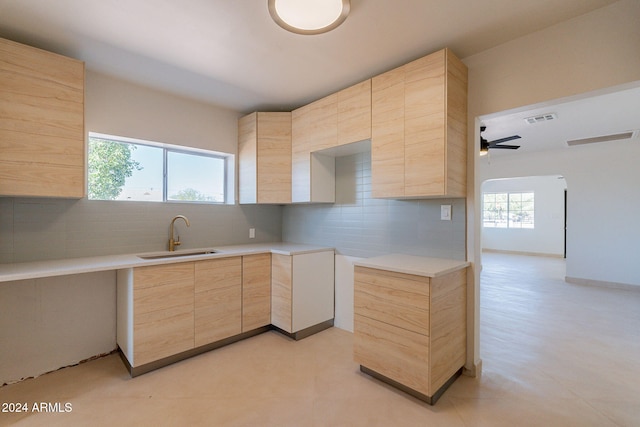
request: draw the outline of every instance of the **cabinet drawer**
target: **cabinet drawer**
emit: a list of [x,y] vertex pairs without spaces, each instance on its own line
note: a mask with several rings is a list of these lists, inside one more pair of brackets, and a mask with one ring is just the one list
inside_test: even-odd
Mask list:
[[356,278],[354,292],[354,313],[384,322],[401,328],[428,336],[429,332],[429,298],[424,296],[399,289],[393,289],[358,281]]
[[429,289],[428,279],[418,282],[405,278],[414,276],[405,275],[399,276],[390,274],[377,270],[356,268],[354,288],[354,313],[384,322],[401,328],[428,336],[430,334]]
[[242,279],[242,261],[241,257],[233,257],[229,258],[223,258],[196,262],[195,267],[195,288],[196,292],[200,292],[225,288],[232,286],[237,286],[241,285]]
[[424,394],[430,395],[429,384],[429,337],[422,335],[356,314],[354,318],[354,358],[355,362],[389,378]]
[[189,306],[191,310],[193,306],[193,285],[188,281],[181,281],[172,283],[139,289],[134,290],[134,312],[137,320],[139,315],[157,311],[161,312],[176,306]]
[[194,268],[194,264],[190,262],[180,263],[161,265],[157,265],[145,267],[138,267],[134,269],[134,288],[135,290],[184,281],[193,281]]
[[385,287],[392,288],[402,289],[409,292],[428,297],[430,296],[430,279],[426,277],[394,272],[364,267],[355,266],[355,275],[361,281]]

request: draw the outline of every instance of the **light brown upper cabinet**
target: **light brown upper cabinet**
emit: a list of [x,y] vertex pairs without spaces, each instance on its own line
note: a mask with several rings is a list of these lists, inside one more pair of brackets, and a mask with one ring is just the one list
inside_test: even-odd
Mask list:
[[335,201],[335,163],[334,158],[313,152],[335,147],[337,143],[338,127],[337,113],[338,109],[338,97],[336,93],[326,97],[292,111],[292,199],[293,203],[316,202],[327,202],[331,203]]
[[84,62],[6,40],[0,38],[0,84],[3,94],[0,106],[3,118],[0,122],[0,195],[19,196],[83,198],[85,194],[84,100]]
[[369,139],[371,138],[371,78],[363,82],[342,90],[338,94],[338,125],[337,144],[338,146]]
[[444,196],[451,197],[466,197],[467,67],[448,50],[444,49],[373,78],[372,85],[372,196],[380,198],[411,198]]
[[238,125],[239,151],[239,198],[241,204],[282,204],[291,203],[291,112],[255,112],[239,119]]
[[323,153],[322,151],[371,138],[371,80],[369,79],[292,111],[292,167],[293,175],[292,202],[327,202],[331,203],[335,201],[335,163],[334,154]]

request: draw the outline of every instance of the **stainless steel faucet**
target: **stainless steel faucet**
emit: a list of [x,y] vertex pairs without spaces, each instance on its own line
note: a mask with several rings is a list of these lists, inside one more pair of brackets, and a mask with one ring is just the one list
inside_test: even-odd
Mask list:
[[173,251],[175,250],[175,246],[177,246],[181,245],[181,243],[179,239],[179,235],[177,240],[174,240],[174,225],[175,221],[179,218],[183,219],[188,227],[190,226],[189,219],[182,215],[176,215],[172,220],[170,224],[170,230],[169,247],[169,251]]

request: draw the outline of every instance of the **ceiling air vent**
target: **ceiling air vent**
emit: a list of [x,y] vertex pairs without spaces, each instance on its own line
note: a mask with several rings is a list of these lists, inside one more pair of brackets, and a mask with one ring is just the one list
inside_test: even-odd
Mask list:
[[581,139],[571,140],[567,141],[567,144],[570,146],[582,145],[594,143],[605,142],[619,140],[628,139],[632,138],[637,131],[630,131],[621,133]]
[[534,124],[553,120],[557,119],[557,115],[554,113],[546,113],[548,114],[544,114],[525,118],[524,120],[529,124]]

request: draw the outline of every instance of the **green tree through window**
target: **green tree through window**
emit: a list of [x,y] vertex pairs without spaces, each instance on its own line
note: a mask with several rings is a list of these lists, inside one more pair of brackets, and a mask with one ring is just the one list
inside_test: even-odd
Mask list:
[[115,200],[120,194],[127,178],[132,176],[134,170],[142,170],[140,164],[132,159],[132,152],[136,147],[133,145],[120,143],[113,141],[90,137],[88,148],[88,195],[89,199],[109,200]]
[[136,140],[129,138],[90,133],[88,147],[88,199],[95,200],[167,202],[225,203],[229,188],[227,182],[228,164],[233,162],[233,155],[194,148],[178,146],[148,141]]

